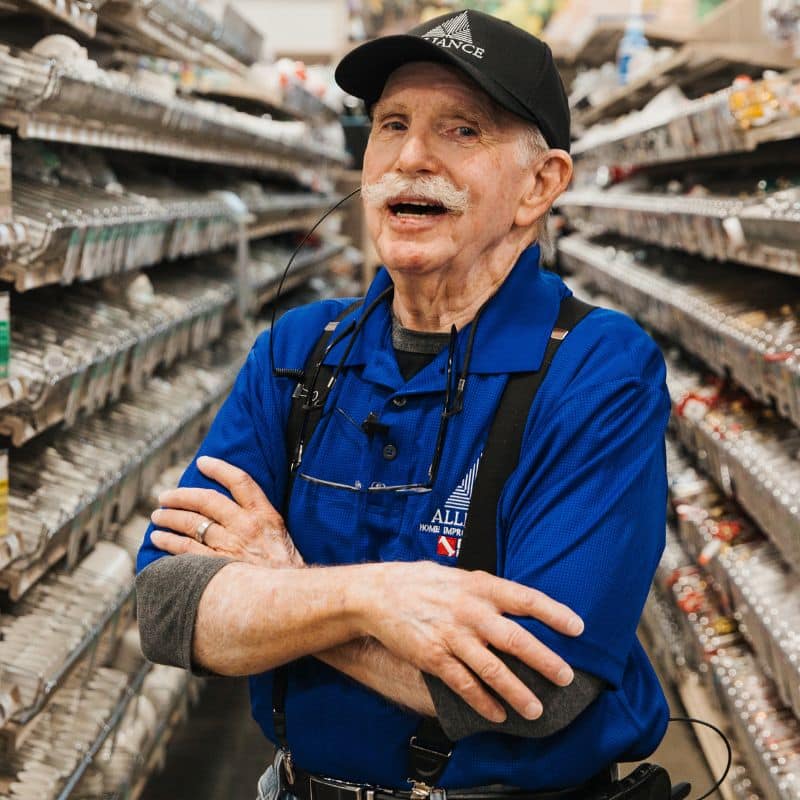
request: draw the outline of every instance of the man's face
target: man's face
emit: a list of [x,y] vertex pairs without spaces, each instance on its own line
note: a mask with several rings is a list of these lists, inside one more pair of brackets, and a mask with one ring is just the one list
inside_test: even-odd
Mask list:
[[402,66],[391,75],[373,111],[373,124],[364,159],[362,184],[369,186],[387,175],[410,179],[423,178],[442,179],[467,195],[466,209],[462,212],[437,205],[422,207],[414,202],[438,196],[419,188],[399,190],[378,206],[365,202],[366,223],[381,260],[391,270],[422,274],[454,267],[474,265],[497,249],[513,228],[522,196],[531,183],[531,169],[522,167],[519,143],[523,127],[513,116],[497,109],[480,89],[458,70],[434,63],[418,62]]

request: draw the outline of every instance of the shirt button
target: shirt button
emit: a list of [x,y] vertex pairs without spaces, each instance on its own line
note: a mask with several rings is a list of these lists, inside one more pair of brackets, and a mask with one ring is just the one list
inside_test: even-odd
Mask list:
[[393,398],[392,402],[395,407],[401,408],[405,406],[407,402],[407,397],[397,397]]
[[383,449],[383,455],[384,459],[390,461],[397,457],[397,447],[392,444],[386,444]]

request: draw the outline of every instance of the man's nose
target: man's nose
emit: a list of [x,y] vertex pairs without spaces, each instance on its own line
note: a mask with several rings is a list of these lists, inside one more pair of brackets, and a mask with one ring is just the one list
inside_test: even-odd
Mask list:
[[423,172],[431,172],[436,170],[438,162],[429,137],[425,132],[408,129],[397,157],[395,166],[398,171],[407,174],[413,174]]

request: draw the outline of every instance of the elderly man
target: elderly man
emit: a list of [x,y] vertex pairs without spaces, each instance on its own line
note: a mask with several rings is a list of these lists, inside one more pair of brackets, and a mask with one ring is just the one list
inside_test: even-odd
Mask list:
[[[143,645],[150,658],[220,675],[251,675],[252,713],[279,753],[259,788],[265,798],[283,789],[303,800],[401,796],[422,800],[432,792],[486,798],[563,790],[557,797],[587,797],[608,788],[612,763],[649,755],[664,734],[668,712],[657,680],[634,632],[662,546],[666,494],[663,437],[669,406],[662,357],[653,342],[625,316],[596,308],[582,320],[562,281],[538,268],[547,210],[570,181],[569,114],[564,92],[547,45],[509,24],[471,10],[447,15],[403,35],[374,40],[349,53],[336,70],[341,87],[367,101],[373,124],[364,160],[362,195],[370,235],[384,264],[361,303],[326,301],[292,311],[257,342],[180,488],[164,495],[140,553],[137,588]],[[515,415],[507,398],[532,375],[539,386],[525,389]]]

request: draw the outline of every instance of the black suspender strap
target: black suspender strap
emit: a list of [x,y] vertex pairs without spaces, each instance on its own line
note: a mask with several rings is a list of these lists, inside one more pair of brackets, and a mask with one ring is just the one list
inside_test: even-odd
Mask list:
[[[480,463],[460,548],[457,567],[469,570],[484,570],[493,574],[497,573],[496,514],[503,487],[519,462],[524,431],[532,404],[560,345],[567,335],[594,307],[570,296],[563,300],[540,369],[535,372],[513,374],[509,379],[495,414]],[[426,797],[442,775],[452,753],[453,745],[435,718],[424,718],[409,742],[409,766],[412,783],[420,800]]]
[[[287,425],[286,442],[288,463],[292,465],[298,459],[300,445],[309,441],[321,416],[321,408],[306,408],[316,399],[308,395],[315,390],[310,384],[316,372],[316,385],[325,386],[333,373],[332,368],[321,363],[329,343],[340,321],[363,304],[363,299],[359,299],[349,305],[332,321],[327,324],[305,363],[302,382],[298,383],[293,393]],[[288,669],[286,664],[274,669],[273,676],[272,705],[274,733],[279,746],[284,752],[284,769],[289,777],[292,773],[292,763],[288,744],[285,707],[288,685]],[[286,497],[287,503],[291,492],[292,478],[290,473]]]
[[532,404],[560,345],[566,336],[594,307],[569,296],[562,301],[559,314],[547,346],[539,371],[513,374],[509,379],[492,423],[476,477],[473,495],[462,537],[457,566],[467,570],[483,570],[496,575],[497,565],[496,536],[491,534],[496,531],[496,514],[503,487],[519,462],[524,431]]

